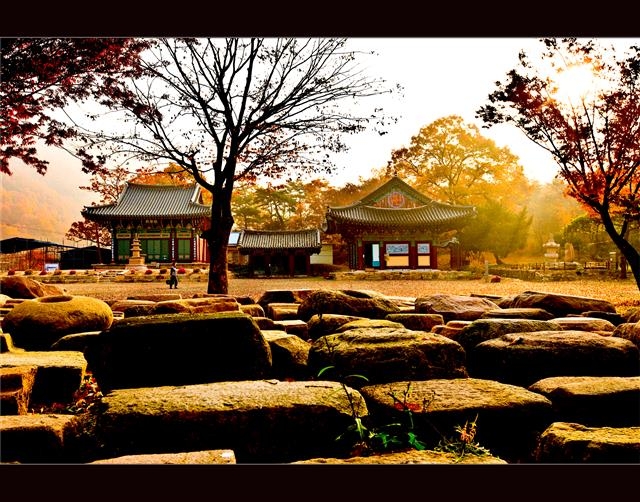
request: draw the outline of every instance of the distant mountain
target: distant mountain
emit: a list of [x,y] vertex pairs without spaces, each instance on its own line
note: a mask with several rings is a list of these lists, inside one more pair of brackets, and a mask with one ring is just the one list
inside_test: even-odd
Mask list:
[[53,152],[46,155],[51,165],[44,176],[38,174],[34,169],[16,161],[9,165],[13,175],[0,174],[0,239],[15,237],[32,238],[62,243],[65,234],[73,222],[83,219],[80,212],[84,206],[98,199],[98,195],[79,189],[79,186],[87,184],[89,177],[81,171],[79,162],[63,152]]

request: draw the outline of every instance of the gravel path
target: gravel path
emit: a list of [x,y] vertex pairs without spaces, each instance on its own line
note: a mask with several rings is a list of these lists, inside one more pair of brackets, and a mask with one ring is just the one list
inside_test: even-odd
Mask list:
[[[319,277],[299,278],[242,279],[231,279],[229,283],[229,294],[239,296],[249,296],[256,300],[267,290],[316,289],[348,289],[371,290],[391,296],[416,297],[439,293],[466,295],[510,296],[526,291],[541,291],[591,297],[610,301],[617,306],[640,306],[640,292],[634,281],[610,281],[585,279],[570,281],[544,282],[535,282],[504,278],[498,283],[491,283],[481,280],[371,280],[367,281],[353,280],[346,281],[330,280]],[[177,290],[171,290],[163,283],[116,283],[112,282],[67,284],[63,285],[69,294],[90,296],[109,301],[125,299],[131,296],[153,293],[178,293],[185,298],[198,294],[206,293],[207,286],[206,282],[189,282],[182,280]]]

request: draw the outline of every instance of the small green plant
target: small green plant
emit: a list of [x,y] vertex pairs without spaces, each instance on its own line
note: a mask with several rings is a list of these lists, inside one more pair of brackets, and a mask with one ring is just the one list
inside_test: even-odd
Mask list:
[[[491,455],[490,451],[475,441],[478,414],[472,422],[467,421],[463,426],[455,426],[458,437],[446,438],[424,417],[435,396],[433,391],[431,398],[423,398],[421,403],[411,401],[411,382],[408,382],[400,397],[393,389],[389,390],[388,395],[392,400],[394,408],[402,413],[400,418],[395,422],[374,427],[372,416],[363,417],[358,414],[353,396],[353,392],[348,385],[350,381],[361,380],[368,382],[368,378],[359,374],[343,375],[335,365],[330,365],[321,369],[317,374],[318,378],[329,372],[337,373],[336,381],[340,383],[349,403],[354,423],[349,426],[345,432],[337,437],[336,441],[346,443],[350,456],[366,456],[378,453],[409,450],[407,449],[426,450],[428,445],[418,437],[418,429],[415,424],[414,413],[418,412],[441,438],[437,446],[432,450],[456,454],[458,462],[466,455],[486,456]],[[324,341],[331,358],[335,360],[335,347],[330,344],[328,338],[324,336]]]
[[[352,393],[347,385],[347,381],[354,379],[361,379],[368,383],[368,379],[362,375],[354,374],[342,377],[340,374],[338,380],[348,400],[351,412],[354,422],[345,432],[337,437],[335,441],[351,443],[350,453],[358,456],[367,454],[370,451],[369,442],[371,438],[371,431],[364,425],[363,421],[356,408]],[[331,365],[323,368],[318,372],[317,377],[319,378],[327,372],[336,370],[336,366]],[[327,346],[331,351],[331,347],[325,339]]]
[[452,453],[457,457],[458,461],[462,460],[465,455],[486,456],[491,455],[490,451],[475,441],[477,429],[477,424],[478,415],[470,422],[467,420],[463,426],[457,425],[454,430],[458,433],[457,437],[442,439],[435,449],[437,451]]
[[401,399],[397,397],[394,391],[390,391],[388,394],[392,399],[394,404],[394,408],[402,412],[405,419],[405,423],[401,422],[392,423],[382,427],[377,432],[375,438],[381,441],[382,448],[386,449],[392,446],[399,448],[406,448],[411,447],[420,450],[426,449],[426,444],[417,438],[413,414],[415,412],[426,412],[430,402],[425,398],[422,403],[414,403],[409,401],[411,382],[408,382]]
[[[364,419],[357,412],[352,393],[348,385],[350,381],[360,380],[369,381],[364,375],[356,374],[343,375],[334,364],[323,368],[318,373],[318,378],[330,371],[338,372],[337,380],[341,385],[349,403],[354,423],[348,427],[346,431],[337,437],[336,441],[346,444],[351,456],[367,456],[375,453],[395,451],[411,448],[422,450],[426,448],[426,444],[419,440],[415,431],[412,412],[419,410],[424,411],[429,404],[425,401],[420,405],[408,402],[410,391],[410,382],[404,392],[401,400],[392,392],[388,393],[394,401],[394,406],[405,413],[407,420],[376,427],[370,427],[364,423]],[[333,356],[334,348],[325,336],[324,341],[331,356]]]

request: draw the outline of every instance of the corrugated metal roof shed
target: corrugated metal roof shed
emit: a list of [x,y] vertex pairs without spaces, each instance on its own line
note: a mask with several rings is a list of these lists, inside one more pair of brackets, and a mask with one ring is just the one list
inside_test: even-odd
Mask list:
[[0,241],[0,253],[5,254],[15,253],[19,252],[50,247],[65,248],[71,249],[74,247],[60,244],[48,241],[45,241],[29,238],[12,237]]

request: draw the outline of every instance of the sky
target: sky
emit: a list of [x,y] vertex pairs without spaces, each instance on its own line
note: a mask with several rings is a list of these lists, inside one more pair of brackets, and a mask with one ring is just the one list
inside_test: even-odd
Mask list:
[[353,48],[375,50],[379,55],[374,58],[367,58],[367,72],[403,86],[403,96],[385,97],[385,109],[400,114],[400,119],[387,135],[362,134],[347,140],[352,150],[340,156],[345,168],[338,178],[342,181],[355,181],[359,173],[365,175],[373,168],[386,165],[392,150],[409,145],[412,137],[423,127],[440,118],[450,115],[458,115],[481,128],[481,134],[492,139],[500,146],[506,146],[519,157],[527,177],[543,182],[551,181],[555,173],[555,166],[550,156],[513,127],[494,126],[490,129],[482,129],[482,122],[475,118],[475,111],[487,102],[488,95],[495,90],[495,82],[505,79],[508,71],[516,67],[520,50],[528,52],[538,49],[541,44],[536,38],[355,38],[348,41]]
[[[334,157],[339,170],[328,181],[337,186],[357,181],[359,176],[369,177],[372,169],[385,166],[393,150],[410,144],[411,137],[417,134],[421,128],[444,116],[459,115],[467,122],[478,125],[483,135],[494,140],[498,146],[506,147],[517,156],[528,178],[544,183],[552,181],[556,173],[556,166],[550,155],[512,126],[495,126],[486,130],[475,116],[476,110],[486,103],[497,82],[505,79],[508,71],[517,66],[519,52],[523,50],[528,53],[540,49],[541,44],[537,38],[474,38],[456,37],[436,38],[423,37],[419,38],[349,38],[348,48],[377,51],[377,57],[367,57],[362,60],[363,70],[373,77],[380,77],[392,84],[399,84],[404,88],[403,95],[379,96],[381,107],[400,118],[384,137],[374,133],[362,133],[344,138],[350,150]],[[53,150],[45,155],[51,163],[47,175],[41,176],[18,162],[12,163],[13,176],[0,175],[2,201],[0,227],[0,238],[16,236],[37,238],[63,242],[65,233],[73,221],[80,220],[82,207],[98,200],[98,196],[79,189],[89,178],[81,172],[79,162],[63,152]],[[600,39],[618,43],[625,47],[640,43],[640,39]],[[35,205],[32,209],[35,214],[25,221],[23,205],[33,199]]]

